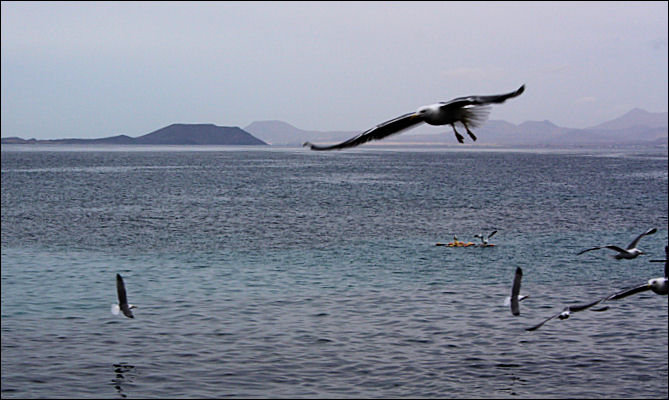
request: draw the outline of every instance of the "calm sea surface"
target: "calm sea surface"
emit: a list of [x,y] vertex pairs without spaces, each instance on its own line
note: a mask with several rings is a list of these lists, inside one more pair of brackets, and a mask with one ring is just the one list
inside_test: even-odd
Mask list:
[[[524,331],[567,305],[587,302],[662,275],[664,264],[648,262],[663,257],[668,238],[668,158],[666,148],[625,150],[512,150],[476,148],[397,149],[368,146],[341,152],[314,152],[299,148],[208,148],[40,147],[2,145],[2,398],[258,398],[529,398],[584,397],[666,398],[668,394],[668,297],[647,292],[610,303],[608,312],[583,311],[566,320],[552,320],[535,332]],[[659,231],[640,240],[639,247],[648,253],[633,260],[614,260],[608,248],[576,256],[577,251],[603,243],[623,246],[652,226]],[[111,315],[110,306],[116,302],[115,273],[124,276],[130,303],[137,304],[134,319]],[[515,318],[504,305],[516,267],[523,267],[521,315]],[[497,230],[492,247],[451,248],[434,244],[453,240],[476,241],[475,234]]]

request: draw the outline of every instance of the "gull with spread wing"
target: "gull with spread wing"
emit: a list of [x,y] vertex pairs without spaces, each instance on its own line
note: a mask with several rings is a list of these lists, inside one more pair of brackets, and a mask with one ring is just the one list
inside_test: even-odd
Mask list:
[[517,266],[512,286],[511,296],[506,298],[504,305],[510,307],[512,315],[517,316],[520,314],[519,307],[519,302],[527,298],[527,295],[519,295],[520,288],[521,284],[522,274],[522,269]]
[[[590,303],[583,305],[568,306],[564,307],[561,311],[544,320],[538,324],[525,330],[529,331],[533,331],[543,326],[547,322],[555,318],[559,318],[561,320],[568,319],[572,313],[586,310],[605,301],[608,298],[603,298]],[[591,311],[605,311],[608,309],[608,305],[600,308],[594,309]]]
[[378,140],[416,126],[421,123],[438,126],[450,124],[459,143],[464,143],[464,136],[456,130],[455,124],[460,122],[472,140],[477,141],[476,137],[470,128],[474,128],[486,121],[489,111],[489,104],[502,103],[510,98],[516,97],[523,93],[526,85],[522,85],[519,89],[508,93],[496,95],[476,95],[456,98],[450,101],[420,107],[417,111],[405,114],[380,124],[352,138],[340,143],[332,145],[317,145],[306,141],[303,146],[307,146],[314,150],[339,150],[357,146],[370,141]]
[[599,246],[580,251],[577,255],[580,255],[586,252],[599,249],[606,248],[613,250],[617,252],[613,257],[618,260],[623,259],[633,259],[644,253],[636,247],[638,243],[642,237],[653,234],[657,232],[657,228],[652,228],[639,235],[624,249],[614,245]]
[[493,230],[488,236],[484,236],[481,234],[475,234],[474,237],[479,238],[480,238],[481,242],[481,246],[486,247],[484,246],[488,246],[488,242],[491,237],[496,234],[497,230]]
[[123,279],[120,274],[116,273],[116,283],[118,300],[118,304],[113,304],[111,307],[111,311],[114,315],[118,315],[121,310],[125,316],[129,318],[135,318],[131,310],[138,307],[128,303],[126,291]]

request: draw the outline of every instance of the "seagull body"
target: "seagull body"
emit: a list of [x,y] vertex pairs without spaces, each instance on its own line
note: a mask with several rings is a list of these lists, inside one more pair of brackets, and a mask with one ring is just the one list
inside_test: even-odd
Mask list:
[[121,310],[125,316],[129,318],[134,318],[131,309],[137,307],[127,302],[127,297],[124,282],[122,277],[117,272],[116,279],[116,283],[118,300],[118,304],[113,304],[111,310],[114,315],[118,315]]
[[481,234],[477,234],[473,236],[479,238],[480,238],[481,242],[482,242],[481,246],[486,247],[484,246],[488,246],[488,242],[491,237],[498,231],[496,230],[495,230],[488,235],[489,236],[484,236]]
[[520,314],[519,307],[519,302],[527,298],[527,295],[520,296],[519,293],[521,284],[522,274],[522,269],[517,266],[512,286],[511,296],[505,300],[505,305],[510,305],[512,315],[517,316]]
[[458,141],[464,144],[464,137],[455,129],[455,122],[463,125],[468,135],[475,141],[476,137],[470,129],[478,126],[485,121],[489,112],[488,104],[501,103],[510,98],[516,97],[523,93],[525,87],[523,84],[518,90],[509,93],[497,95],[459,97],[447,102],[442,102],[420,107],[417,111],[405,114],[380,124],[350,139],[338,144],[328,146],[316,145],[306,141],[303,146],[307,146],[314,150],[340,150],[345,148],[354,147],[372,140],[379,140],[413,127],[421,123],[438,126],[445,125],[451,125]]
[[599,249],[606,248],[613,250],[617,252],[613,257],[618,260],[623,259],[633,259],[644,253],[636,247],[641,238],[647,235],[653,234],[658,231],[656,228],[652,228],[636,237],[627,247],[628,248],[624,249],[614,245],[599,246],[580,251],[577,255],[580,255],[586,252]]

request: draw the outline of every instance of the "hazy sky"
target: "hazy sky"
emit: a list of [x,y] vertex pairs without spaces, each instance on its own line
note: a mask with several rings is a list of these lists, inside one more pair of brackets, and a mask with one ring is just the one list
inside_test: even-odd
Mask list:
[[489,119],[502,119],[514,123],[548,120],[563,127],[581,128],[618,117],[636,106],[652,112],[668,111],[668,2],[518,2],[311,2],[144,2],[1,2],[1,124],[3,137],[16,136],[27,138],[100,138],[124,133],[136,137],[173,123],[205,123],[243,127],[257,120],[282,120],[304,130],[363,130],[423,105],[471,94],[495,94],[511,91],[526,83],[524,95],[494,107]]

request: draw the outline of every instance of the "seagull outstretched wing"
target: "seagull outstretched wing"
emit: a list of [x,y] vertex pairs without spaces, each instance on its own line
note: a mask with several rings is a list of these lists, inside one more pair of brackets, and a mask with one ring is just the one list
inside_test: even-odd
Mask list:
[[608,297],[607,300],[616,300],[624,298],[634,294],[646,291],[651,290],[651,286],[647,283],[641,285],[618,292]]
[[598,250],[604,247],[605,246],[596,246],[598,247],[594,247],[580,251],[577,255],[580,255],[587,252],[594,250]]
[[399,133],[416,125],[424,122],[423,117],[416,113],[408,113],[380,124],[350,139],[338,144],[326,146],[316,145],[306,141],[303,146],[308,146],[313,150],[337,150],[356,146],[374,140],[378,140],[394,134]]
[[522,275],[522,269],[517,266],[514,278],[512,287],[510,303],[511,311],[514,316],[518,316],[520,314],[519,309],[519,298],[518,298],[520,290]]
[[628,253],[628,251],[617,246],[613,245],[607,245],[605,246],[601,246],[595,247],[580,251],[577,255],[580,255],[586,252],[599,249],[606,248],[613,250],[619,253]]
[[635,248],[642,237],[653,234],[657,232],[657,228],[652,228],[647,231],[639,235],[628,245],[627,250]]
[[515,91],[498,95],[475,95],[456,98],[447,102],[441,102],[442,108],[446,107],[453,108],[459,108],[467,106],[477,106],[496,103],[502,103],[510,98],[516,97],[523,93],[526,85],[523,85]]
[[538,324],[532,327],[528,328],[525,329],[528,331],[533,331],[539,328],[545,324],[547,322],[561,315],[566,315],[565,319],[567,316],[568,318],[569,311],[569,307],[565,307],[563,310],[558,313],[551,316],[542,321]]
[[117,272],[116,278],[117,294],[118,296],[119,306],[124,315],[129,318],[134,318],[132,312],[128,303],[127,298],[126,291],[123,279]]

